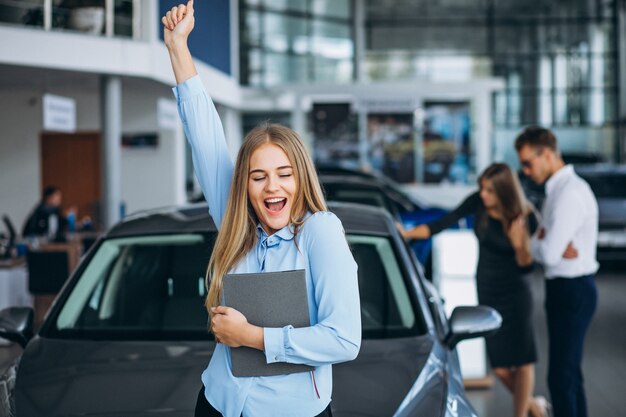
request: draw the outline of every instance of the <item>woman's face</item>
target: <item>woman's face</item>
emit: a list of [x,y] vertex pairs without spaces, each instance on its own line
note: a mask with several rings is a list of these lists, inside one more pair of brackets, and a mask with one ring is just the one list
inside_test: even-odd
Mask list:
[[289,224],[292,205],[297,191],[297,186],[294,175],[294,170],[285,152],[279,147],[268,142],[256,149],[251,155],[248,176],[248,197],[260,223],[267,234],[271,235]]
[[498,206],[498,199],[493,186],[492,182],[488,179],[482,179],[480,187],[480,197],[484,205],[488,209],[496,209]]

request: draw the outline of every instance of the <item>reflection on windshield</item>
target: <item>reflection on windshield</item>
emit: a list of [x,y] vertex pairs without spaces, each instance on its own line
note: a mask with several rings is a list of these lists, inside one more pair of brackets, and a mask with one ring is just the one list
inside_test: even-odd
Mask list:
[[149,236],[107,240],[101,245],[70,294],[56,321],[57,330],[109,330],[168,331],[193,330],[206,332],[207,318],[204,302],[206,294],[204,280],[212,242],[208,235],[171,235],[167,236]]
[[[153,339],[181,340],[190,336],[195,339],[207,337],[207,313],[204,306],[206,294],[204,279],[215,235],[207,233],[132,237],[106,240],[99,247],[68,296],[55,321],[53,336],[78,338]],[[364,338],[383,338],[404,336],[422,331],[407,288],[402,270],[388,238],[379,236],[347,235],[348,240],[359,267],[359,280]]]

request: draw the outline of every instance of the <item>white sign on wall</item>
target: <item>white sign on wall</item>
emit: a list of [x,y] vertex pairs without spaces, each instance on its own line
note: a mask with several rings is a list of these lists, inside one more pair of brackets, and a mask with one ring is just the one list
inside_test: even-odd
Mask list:
[[76,131],[76,104],[74,99],[50,94],[44,94],[43,99],[43,129],[49,131],[55,131],[72,133]]
[[179,124],[179,118],[177,106],[176,101],[163,98],[159,98],[157,104],[157,110],[158,124],[159,128],[173,130],[177,128]]

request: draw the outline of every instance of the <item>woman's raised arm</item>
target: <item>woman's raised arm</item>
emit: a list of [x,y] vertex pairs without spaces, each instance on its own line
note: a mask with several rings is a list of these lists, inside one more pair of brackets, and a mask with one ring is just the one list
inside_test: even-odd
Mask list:
[[197,74],[193,60],[187,44],[188,37],[194,27],[195,20],[194,17],[193,0],[191,0],[185,5],[175,6],[162,17],[162,23],[164,27],[164,41],[169,53],[172,66],[177,84],[182,83]]
[[233,164],[226,143],[223,128],[217,112],[198,75],[190,52],[187,45],[187,39],[194,26],[194,17],[193,0],[190,0],[187,4],[174,7],[162,18],[164,29],[164,40],[168,49],[177,84],[174,90],[185,134],[191,148],[195,173],[209,207],[210,212],[217,227],[220,228],[227,202],[233,171]]

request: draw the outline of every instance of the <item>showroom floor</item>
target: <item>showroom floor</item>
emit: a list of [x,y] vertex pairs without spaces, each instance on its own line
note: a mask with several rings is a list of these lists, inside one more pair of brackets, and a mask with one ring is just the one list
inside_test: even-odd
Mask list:
[[[589,413],[591,417],[618,416],[625,415],[626,405],[626,395],[624,395],[624,383],[626,376],[626,291],[626,264],[622,268],[600,273],[597,278],[599,293],[598,309],[588,335],[584,365]],[[512,405],[511,396],[497,381],[491,389],[473,390],[467,392],[480,417],[504,417],[512,415]],[[547,344],[545,318],[542,304],[543,298],[543,280],[538,276],[534,281],[535,299],[535,326],[540,359],[537,365],[537,373],[536,394],[547,395],[547,389],[545,381]],[[0,347],[0,364],[4,361],[10,350],[17,351],[17,347]]]
[[[598,308],[588,333],[583,366],[589,413],[589,417],[600,416],[619,416],[626,415],[626,396],[624,390],[626,373],[626,264],[599,273],[596,280],[599,292]],[[538,275],[534,283],[535,305],[535,328],[539,357],[536,370],[536,393],[548,397],[548,391],[546,382],[547,358],[547,334],[543,304],[544,290],[542,278]],[[513,415],[511,395],[497,381],[491,389],[469,391],[468,395],[480,417],[504,417]]]

